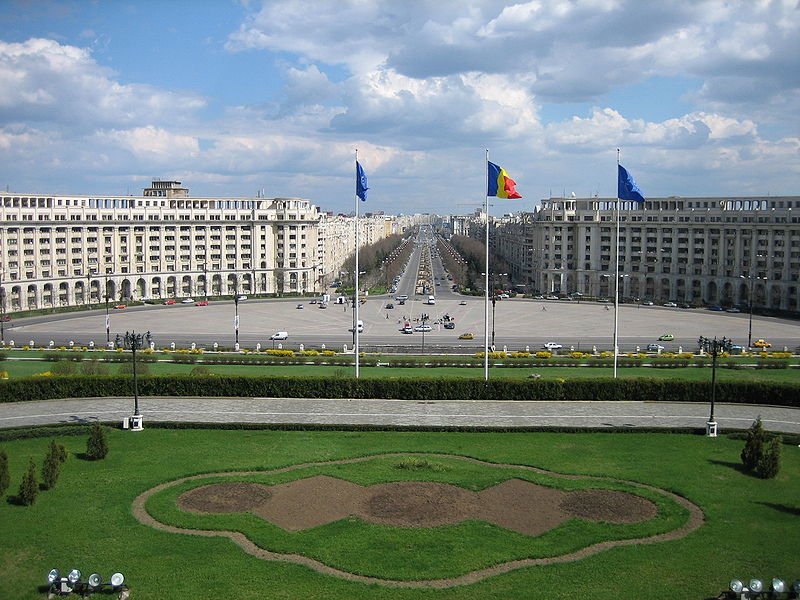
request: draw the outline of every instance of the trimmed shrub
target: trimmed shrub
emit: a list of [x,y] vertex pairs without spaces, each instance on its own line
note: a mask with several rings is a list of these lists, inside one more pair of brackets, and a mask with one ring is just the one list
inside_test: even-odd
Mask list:
[[84,361],[80,364],[81,370],[81,374],[86,375],[105,375],[109,374],[109,366],[95,358],[94,358]]
[[29,461],[29,466],[22,480],[17,496],[17,501],[24,506],[31,506],[35,501],[39,491],[39,486],[36,474],[36,466],[32,457]]
[[108,444],[105,432],[99,422],[95,421],[91,428],[89,437],[87,441],[87,457],[91,460],[100,460],[106,457],[108,452]]
[[[145,362],[140,362],[137,357],[136,368],[137,376],[148,376],[150,372],[149,364]],[[127,362],[121,364],[118,371],[120,375],[133,375],[133,361]]]
[[10,484],[10,475],[7,454],[5,450],[0,450],[0,496],[4,495]]
[[747,434],[745,446],[741,454],[741,459],[746,470],[753,473],[757,476],[764,479],[774,478],[780,470],[781,440],[780,436],[768,437],[759,417],[753,424]]
[[70,376],[78,374],[78,365],[76,362],[67,360],[59,360],[52,365],[49,371],[53,376]]
[[782,441],[780,436],[776,436],[769,440],[763,447],[763,451],[755,470],[756,475],[763,479],[770,479],[776,477],[780,469],[781,445]]
[[193,367],[190,373],[191,376],[210,376],[212,373],[210,367],[203,365],[198,365]]
[[56,485],[60,472],[60,468],[63,461],[61,459],[61,451],[55,441],[51,440],[42,468],[42,488],[46,490],[51,489]]

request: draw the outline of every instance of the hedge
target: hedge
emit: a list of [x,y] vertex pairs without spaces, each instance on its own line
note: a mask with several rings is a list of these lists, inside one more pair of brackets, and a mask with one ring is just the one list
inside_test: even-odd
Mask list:
[[[673,402],[709,402],[711,394],[711,383],[641,378],[633,379],[608,379],[552,380],[532,379],[521,381],[429,378],[407,379],[358,379],[338,377],[316,378],[286,377],[184,376],[139,377],[139,395],[144,396],[211,397],[215,396],[236,397],[381,398],[416,400],[481,400],[486,399],[556,401],[568,400],[621,401],[655,400]],[[13,379],[0,382],[0,401],[7,402],[68,398],[122,396],[132,396],[132,381],[130,376],[83,376]],[[770,382],[717,382],[717,402],[756,404],[765,403],[782,406],[800,406],[800,385]]]

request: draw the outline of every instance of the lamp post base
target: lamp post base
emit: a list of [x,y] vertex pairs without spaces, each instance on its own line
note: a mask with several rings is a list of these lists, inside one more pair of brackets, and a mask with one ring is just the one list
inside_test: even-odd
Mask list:
[[142,415],[133,415],[123,419],[123,429],[128,429],[132,431],[143,431],[143,419]]
[[718,425],[716,421],[707,421],[706,426],[706,437],[717,437],[718,431]]

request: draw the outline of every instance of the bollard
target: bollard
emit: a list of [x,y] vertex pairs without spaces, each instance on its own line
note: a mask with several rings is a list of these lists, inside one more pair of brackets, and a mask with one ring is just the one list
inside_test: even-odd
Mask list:
[[302,353],[304,350],[304,344],[301,343],[299,346],[299,351]]
[[256,346],[256,351],[260,352],[261,350],[261,343],[257,343]]
[[175,342],[171,342],[170,345],[171,350],[174,351],[176,347],[176,346]]
[[196,348],[196,344],[197,343],[193,342],[191,344],[191,350],[195,350]]
[[214,351],[217,351],[219,346],[217,342],[215,342],[214,341],[213,346]]
[[54,346],[54,342],[55,341],[51,340],[49,342],[49,347],[53,348],[52,347]]
[[240,348],[240,346],[238,342],[236,344],[235,342],[234,350],[237,352],[239,352]]

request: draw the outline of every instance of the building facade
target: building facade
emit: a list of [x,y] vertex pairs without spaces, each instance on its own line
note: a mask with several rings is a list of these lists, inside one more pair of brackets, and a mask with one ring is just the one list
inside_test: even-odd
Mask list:
[[619,246],[617,240],[616,198],[548,198],[533,212],[520,214],[490,228],[496,253],[509,263],[513,280],[539,293],[580,293],[593,296],[613,296],[615,275],[619,273],[620,298],[647,298],[662,302],[671,301],[698,305],[747,306],[751,298],[754,305],[790,311],[800,311],[800,196],[785,197],[691,198],[654,198],[642,203],[620,201],[619,222]]
[[[66,196],[0,193],[0,301],[5,312],[102,302],[107,298],[112,302],[180,297],[248,294],[316,293],[322,290],[326,273],[335,272],[354,247],[339,246],[338,252],[327,253],[322,218],[315,204],[301,198],[194,198],[178,181],[155,181],[138,196]],[[386,230],[385,218],[380,218],[380,226],[364,238],[366,242]]]

